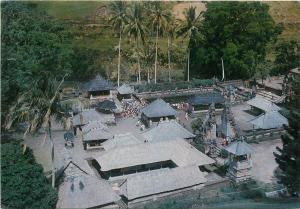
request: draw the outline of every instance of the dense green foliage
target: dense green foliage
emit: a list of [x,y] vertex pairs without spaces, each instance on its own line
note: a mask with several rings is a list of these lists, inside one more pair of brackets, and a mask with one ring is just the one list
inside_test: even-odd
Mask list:
[[225,78],[230,79],[242,78],[246,79],[254,76],[257,64],[265,60],[266,52],[266,47],[269,42],[275,40],[282,30],[281,26],[275,24],[272,18],[268,13],[268,5],[258,2],[207,2],[207,9],[203,15],[203,19],[199,27],[199,32],[192,41],[191,58],[191,74],[195,77],[202,77],[210,78],[213,76],[221,77],[222,73],[221,66],[221,57],[224,61],[225,71]]
[[62,25],[46,16],[45,14],[37,13],[32,5],[19,2],[6,2],[1,4],[2,8],[1,41],[2,41],[1,56],[1,66],[2,72],[1,76],[2,104],[3,109],[13,101],[14,101],[20,92],[30,89],[32,81],[41,76],[54,76],[59,77],[71,71],[71,63],[70,63],[72,52],[69,46],[67,36]]
[[43,173],[43,169],[40,165],[36,163],[32,152],[28,147],[23,154],[23,147],[19,144],[6,143],[1,145],[1,197],[2,203],[4,207],[20,209],[39,209],[41,208],[46,209],[55,208],[56,203],[57,199],[57,192],[48,183]]
[[286,74],[292,69],[296,67],[300,66],[300,46],[296,41],[292,40],[291,41],[279,43],[275,48],[276,57],[275,62],[276,66],[274,69],[273,73],[276,74]]
[[279,175],[280,182],[284,184],[288,189],[291,194],[297,193],[296,192],[300,193],[300,151],[299,153],[300,147],[300,110],[299,112],[300,100],[299,87],[300,81],[299,77],[293,80],[293,84],[294,94],[293,98],[289,105],[289,109],[290,111],[288,115],[289,126],[285,126],[286,133],[282,137],[283,147],[281,148],[277,147],[277,151],[280,153],[274,153],[277,162],[281,171]]

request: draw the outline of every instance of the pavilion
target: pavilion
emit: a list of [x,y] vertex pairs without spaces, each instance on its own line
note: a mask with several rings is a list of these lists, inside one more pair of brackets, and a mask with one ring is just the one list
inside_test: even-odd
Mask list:
[[261,129],[269,129],[282,128],[284,124],[285,125],[288,125],[288,120],[278,112],[276,111],[270,111],[272,112],[267,112],[251,120],[250,123],[254,125],[253,126],[258,128]]
[[189,100],[189,104],[195,108],[193,109],[199,110],[204,109],[208,109],[211,104],[214,103],[216,108],[220,108],[225,103],[225,99],[223,95],[220,93],[213,92],[215,93],[210,93],[199,95],[197,95],[193,97]]
[[141,117],[142,122],[145,123],[146,126],[149,127],[151,122],[149,121],[155,122],[159,122],[162,118],[175,119],[177,113],[178,112],[174,109],[167,103],[163,100],[161,99],[157,99],[151,103],[147,106],[142,109],[141,112],[142,112]]
[[124,144],[125,140],[118,145],[109,147],[107,150],[99,154],[94,160],[94,166],[98,171],[101,177],[108,180],[118,187],[121,194],[126,201],[133,202],[143,201],[148,198],[154,195],[163,195],[184,190],[188,190],[202,187],[206,181],[204,174],[199,168],[205,165],[213,164],[215,161],[199,151],[183,139],[161,141],[159,142],[144,142],[140,140],[131,139],[130,144]]
[[228,174],[231,179],[235,182],[237,183],[245,181],[251,179],[251,170],[252,166],[251,153],[255,152],[254,151],[254,148],[243,140],[237,140],[225,148],[229,153],[229,163]]
[[78,127],[81,131],[82,130],[82,126],[95,121],[103,123],[108,125],[111,124],[115,124],[115,118],[113,114],[104,114],[99,112],[94,109],[86,109],[74,116],[72,122],[73,122],[74,134],[75,135],[76,135],[76,131]]
[[142,134],[145,139],[150,142],[156,142],[168,140],[181,139],[187,139],[185,140],[192,141],[195,137],[195,135],[183,127],[177,122],[174,120],[166,120],[168,121],[164,121],[160,122],[155,126],[149,130],[148,130]]
[[102,113],[109,114],[109,113],[113,113],[117,108],[116,103],[112,101],[107,99],[106,100],[99,102],[96,107],[96,110]]
[[105,79],[101,76],[98,73],[95,78],[89,81],[83,85],[82,90],[86,95],[88,97],[103,96],[108,96],[110,95],[110,91],[114,89],[114,88],[111,82]]
[[81,168],[76,164],[74,162],[70,161],[58,177],[59,178],[63,178],[62,182],[59,187],[59,198],[57,203],[56,208],[89,208],[110,207],[115,206],[119,202],[121,198],[114,192],[108,182],[95,176],[90,174]]
[[131,99],[131,97],[134,92],[134,88],[130,86],[127,84],[123,84],[123,85],[117,88],[118,93],[117,96],[119,100],[126,99]]
[[257,96],[252,99],[248,101],[247,100],[247,104],[254,108],[258,109],[264,112],[277,111],[279,111],[281,108],[277,106],[277,105],[270,101],[260,96]]
[[113,136],[111,133],[106,130],[99,128],[97,129],[92,129],[88,132],[84,134],[83,135],[83,142],[84,150],[96,148],[103,148],[102,145],[103,142],[107,141],[107,140],[112,138]]

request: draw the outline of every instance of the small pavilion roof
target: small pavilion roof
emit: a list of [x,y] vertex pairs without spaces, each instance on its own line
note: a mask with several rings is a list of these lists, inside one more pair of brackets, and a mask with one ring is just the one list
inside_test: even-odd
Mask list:
[[208,94],[198,95],[197,95],[193,97],[189,100],[189,103],[192,105],[209,105],[213,103],[224,103],[225,101],[225,99],[223,95],[220,94],[222,93],[206,93]]
[[86,91],[90,92],[95,91],[101,91],[110,90],[114,89],[114,88],[111,82],[105,79],[101,76],[98,73],[95,78],[89,81],[83,85],[83,90]]
[[158,123],[158,125],[149,130],[148,130],[142,134],[144,138],[145,138],[150,142],[179,139],[186,139],[195,137],[195,135],[183,127],[178,123],[174,120],[170,120],[168,121],[163,121]]
[[128,146],[118,147],[102,152],[100,156],[95,158],[101,167],[101,171],[108,171],[114,169],[123,168],[132,166],[152,163],[171,160],[178,166],[186,166],[191,165],[199,166],[214,163],[214,160],[210,158],[195,148],[183,139],[176,140],[170,140],[161,142],[151,143],[146,142],[139,144]]
[[234,142],[227,146],[225,149],[232,154],[239,156],[249,154],[253,152],[254,152],[254,148],[250,145],[244,141],[242,140],[238,140]]
[[86,133],[93,129],[97,129],[108,130],[108,129],[107,125],[106,125],[100,121],[91,121],[89,122],[85,125],[82,127],[82,132],[85,133]]
[[262,110],[266,112],[275,111],[279,111],[281,108],[277,106],[277,105],[270,101],[260,96],[256,96],[256,97],[248,101],[247,100],[247,104],[249,104],[249,105],[257,108]]
[[99,179],[95,176],[89,174],[75,164],[71,161],[65,169],[64,171],[65,175],[64,179],[62,183],[59,187],[59,198],[57,203],[56,208],[88,208],[99,207],[103,206],[117,202],[120,198],[112,189],[108,182],[104,181],[106,180]]
[[197,185],[205,183],[207,181],[203,174],[196,165],[189,167],[179,167],[171,169],[164,169],[156,171],[145,172],[136,174],[129,177],[127,179],[120,189],[121,193],[129,200],[132,200],[138,198],[156,194],[172,191]]
[[107,130],[99,129],[93,129],[91,130],[85,134],[83,136],[83,141],[89,141],[100,140],[109,139],[113,137],[113,135],[109,132]]
[[123,84],[123,85],[117,88],[118,93],[122,95],[128,94],[132,94],[134,93],[134,89],[130,86],[127,84]]
[[143,114],[145,114],[147,117],[152,118],[158,117],[175,116],[177,113],[178,112],[174,109],[167,103],[163,100],[159,98],[160,99],[157,99],[141,110]]
[[96,109],[101,111],[102,110],[108,110],[113,111],[111,110],[117,109],[117,107],[115,103],[115,102],[105,99],[107,100],[102,101],[98,103]]
[[112,138],[104,142],[103,141],[103,146],[105,150],[109,150],[114,148],[127,146],[139,144],[144,143],[142,142],[144,141],[140,140],[130,133],[125,133],[127,134],[120,134],[116,135]]
[[278,112],[277,111],[273,111],[271,112],[267,112],[251,120],[250,123],[259,128],[263,129],[267,129],[280,128],[284,126],[282,125],[288,125],[288,120]]
[[[94,109],[87,109],[89,110],[84,110],[80,113],[74,116],[73,119],[73,124],[74,126],[79,125],[85,125],[89,123],[89,122],[96,121],[104,123],[109,123],[115,120],[113,114],[104,114],[100,113]],[[83,120],[81,121],[80,117],[82,117],[79,115],[82,115]]]

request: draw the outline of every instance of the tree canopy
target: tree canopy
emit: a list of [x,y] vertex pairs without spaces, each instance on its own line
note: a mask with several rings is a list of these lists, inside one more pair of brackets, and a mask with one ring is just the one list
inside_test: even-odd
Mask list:
[[21,145],[16,143],[6,143],[1,145],[1,187],[2,191],[1,194],[1,198],[3,206],[10,208],[23,209],[30,209],[39,208],[48,209],[55,208],[56,203],[57,199],[57,191],[51,187],[43,174],[43,170],[42,166],[36,163],[32,151],[28,147],[23,154],[23,149]]
[[240,78],[245,79],[252,77],[255,73],[255,68],[257,64],[264,60],[266,55],[266,50],[267,44],[271,41],[275,41],[277,37],[282,31],[282,27],[275,24],[268,12],[269,6],[263,3],[257,2],[207,2],[207,9],[203,15],[203,19],[199,28],[199,33],[194,36],[191,52],[191,74],[195,77],[210,78],[213,76],[221,77],[221,58],[223,58],[225,67],[225,78],[232,79]]

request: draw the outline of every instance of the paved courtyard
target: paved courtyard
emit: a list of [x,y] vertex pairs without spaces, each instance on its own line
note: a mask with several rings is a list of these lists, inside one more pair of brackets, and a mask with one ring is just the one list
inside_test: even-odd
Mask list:
[[273,154],[276,150],[276,147],[282,147],[282,143],[280,138],[275,140],[265,141],[258,144],[251,144],[255,149],[255,151],[252,158],[253,160],[253,166],[252,173],[255,180],[261,181],[265,183],[270,183],[276,181],[274,178],[274,171],[277,167],[277,162],[276,164],[275,158]]

